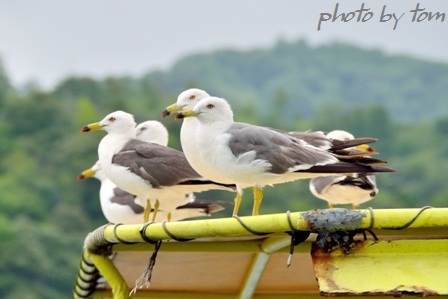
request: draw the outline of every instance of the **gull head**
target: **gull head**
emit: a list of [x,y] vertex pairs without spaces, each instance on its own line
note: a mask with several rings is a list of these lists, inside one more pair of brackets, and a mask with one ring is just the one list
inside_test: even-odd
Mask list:
[[354,139],[354,136],[350,133],[346,131],[342,130],[333,130],[326,135],[327,138],[341,140],[350,140]]
[[135,127],[136,123],[135,123],[133,115],[130,114],[123,111],[116,111],[109,114],[102,120],[100,122],[88,124],[81,129],[81,132],[87,132],[99,130],[104,130],[110,133],[126,133],[135,134]]
[[[327,138],[332,139],[342,140],[344,141],[351,140],[355,138],[352,134],[346,131],[342,130],[333,130],[326,135]],[[367,144],[360,144],[362,145],[358,145],[355,147],[358,151],[359,150],[367,152],[371,154],[377,154],[376,150],[372,147]]]
[[233,112],[229,104],[225,99],[214,97],[208,97],[198,102],[192,110],[186,110],[177,114],[176,119],[179,119],[187,117],[196,116],[199,121],[206,123],[210,123],[218,121],[233,122]]
[[169,106],[165,108],[162,112],[161,117],[163,118],[174,113],[185,110],[193,109],[196,104],[201,100],[210,96],[206,91],[199,89],[195,88],[191,88],[182,92],[178,97],[176,103]]
[[153,120],[149,120],[139,124],[136,128],[136,135],[137,139],[147,142],[157,143],[163,146],[167,146],[169,137],[168,132],[166,128],[163,124],[158,121]]

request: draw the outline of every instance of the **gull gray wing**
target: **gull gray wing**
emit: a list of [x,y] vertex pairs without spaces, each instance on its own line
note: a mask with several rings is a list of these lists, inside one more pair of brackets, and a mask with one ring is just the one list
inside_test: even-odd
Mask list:
[[329,186],[343,179],[345,177],[337,176],[325,176],[323,177],[318,177],[311,179],[311,182],[314,188],[318,194],[321,194],[325,188],[326,189]]
[[113,193],[113,197],[109,199],[111,203],[115,203],[121,205],[128,206],[132,209],[135,214],[141,214],[144,212],[144,208],[140,205],[135,203],[135,200],[136,196],[129,193],[117,187],[118,188],[114,188]]
[[344,185],[354,185],[362,189],[367,190],[372,190],[376,188],[376,180],[374,175],[370,175],[360,174],[359,175],[354,177],[352,176],[348,176],[343,180],[339,182],[339,184]]
[[292,131],[294,132],[289,132],[288,134],[297,139],[299,139],[303,140],[307,143],[319,148],[330,149],[332,146],[332,142],[327,138],[323,132],[319,131],[310,131],[300,132]]
[[306,169],[314,165],[321,165],[333,162],[337,162],[336,158],[326,151],[311,145],[302,140],[294,138],[287,133],[258,126],[240,123],[234,123],[227,131],[230,135],[228,146],[236,157],[248,152],[255,151],[256,155],[256,159],[261,159],[269,162],[272,166],[269,172],[280,174],[288,172],[291,169]]
[[121,151],[113,156],[112,163],[126,167],[132,172],[149,182],[153,188],[159,188],[167,186],[182,185],[214,185],[232,189],[237,187],[232,184],[221,184],[202,177],[191,167],[183,153],[177,150],[157,144],[134,139],[125,144]]
[[121,151],[113,156],[112,163],[126,167],[132,172],[146,180],[155,188],[176,185],[191,180],[204,180],[188,163],[183,153],[171,148],[166,147],[156,144],[133,139],[126,144]]

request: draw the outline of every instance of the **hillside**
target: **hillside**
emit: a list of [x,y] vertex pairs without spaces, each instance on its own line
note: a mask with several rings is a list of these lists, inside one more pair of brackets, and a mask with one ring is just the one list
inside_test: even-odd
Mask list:
[[348,109],[353,106],[378,105],[386,107],[388,112],[399,120],[412,121],[442,116],[448,109],[448,103],[446,99],[448,92],[448,64],[440,64],[406,57],[390,56],[376,50],[367,50],[344,44],[333,44],[314,48],[301,41],[290,43],[280,41],[272,48],[247,51],[224,50],[187,56],[175,63],[169,71],[150,72],[147,77],[168,92],[176,93],[188,86],[198,85],[230,100],[236,105],[242,102],[252,101],[263,107],[280,97],[289,104],[284,108],[296,111],[303,117],[314,117],[320,106],[330,103],[335,103]]

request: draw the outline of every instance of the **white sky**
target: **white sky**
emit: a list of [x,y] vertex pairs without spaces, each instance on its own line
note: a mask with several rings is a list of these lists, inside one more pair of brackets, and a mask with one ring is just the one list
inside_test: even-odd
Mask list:
[[[448,62],[448,0],[442,0],[363,0],[344,1],[322,0],[318,1],[302,0],[229,0],[223,1],[199,0],[190,1],[184,0],[163,1],[159,0],[74,0],[70,1],[54,0],[0,0],[0,56],[13,83],[20,85],[30,80],[35,80],[45,87],[50,87],[66,76],[74,74],[99,77],[107,75],[140,75],[152,70],[167,68],[183,55],[223,48],[246,49],[271,46],[280,38],[291,40],[303,38],[313,44],[319,44],[335,40],[346,41],[363,47],[383,49],[391,53],[405,53],[419,57]],[[339,1],[339,13],[358,10],[363,2],[374,16],[366,23],[356,22],[357,15],[352,21],[346,23],[339,21],[322,23],[321,31],[316,31],[320,13],[333,13],[335,6]],[[435,21],[412,22],[412,11],[419,2],[426,12],[446,12],[445,22]],[[395,12],[398,18],[404,12],[396,27],[393,31],[394,21],[380,23],[379,19],[384,5],[387,13]]]

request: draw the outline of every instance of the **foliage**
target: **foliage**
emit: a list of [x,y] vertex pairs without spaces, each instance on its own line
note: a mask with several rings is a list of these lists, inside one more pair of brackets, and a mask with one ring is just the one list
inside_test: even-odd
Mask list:
[[[376,199],[366,205],[378,208],[420,207],[425,205],[448,206],[448,190],[444,173],[448,166],[448,100],[448,65],[404,57],[388,56],[378,51],[362,50],[352,46],[338,44],[313,48],[301,41],[293,43],[280,42],[271,49],[259,49],[243,52],[228,50],[190,56],[180,60],[168,71],[150,73],[140,78],[110,77],[99,80],[82,77],[68,77],[50,91],[43,91],[36,87],[20,92],[10,84],[7,76],[0,64],[0,180],[0,243],[1,265],[0,298],[60,298],[69,296],[74,282],[83,242],[87,233],[105,222],[99,207],[97,181],[76,182],[76,175],[97,161],[96,147],[104,133],[81,134],[79,130],[85,124],[99,120],[112,111],[119,109],[134,113],[137,123],[149,119],[158,119],[162,109],[173,102],[183,89],[195,86],[229,99],[235,111],[235,120],[290,130],[320,130],[345,129],[360,137],[375,137],[380,140],[373,145],[397,172],[378,176],[380,192]],[[325,202],[315,199],[308,190],[308,182],[302,181],[266,188],[261,212],[266,213],[327,207]],[[180,149],[179,130],[181,123],[168,119],[163,121],[171,133],[170,146]],[[231,201],[234,195],[226,192],[202,193],[199,198],[213,198]],[[249,214],[252,206],[251,193],[247,190],[240,214]],[[230,216],[230,210],[215,216]]]

